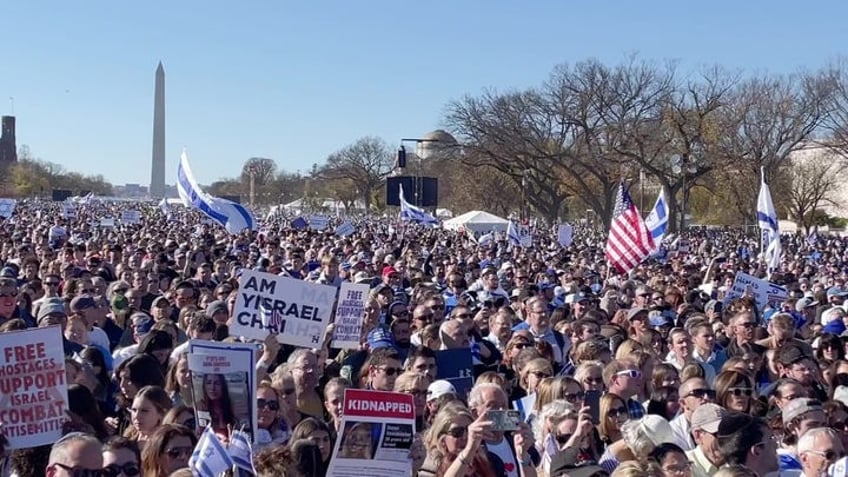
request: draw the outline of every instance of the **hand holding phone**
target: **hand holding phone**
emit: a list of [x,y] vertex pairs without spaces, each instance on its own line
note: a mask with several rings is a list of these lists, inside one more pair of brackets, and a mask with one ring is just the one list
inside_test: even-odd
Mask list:
[[499,431],[513,431],[518,430],[521,420],[520,412],[516,410],[492,410],[487,412],[487,417],[492,423],[492,430]]

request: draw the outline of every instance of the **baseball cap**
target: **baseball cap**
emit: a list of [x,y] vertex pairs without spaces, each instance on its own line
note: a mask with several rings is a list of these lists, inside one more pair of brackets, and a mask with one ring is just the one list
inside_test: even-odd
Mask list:
[[660,310],[649,311],[649,322],[652,327],[662,327],[671,324],[669,317]]
[[64,316],[67,314],[64,304],[60,302],[46,302],[40,306],[37,318],[37,321],[40,321],[44,318],[52,314],[60,314]]
[[848,296],[848,291],[845,290],[840,287],[836,286],[833,286],[827,290],[826,295],[828,297],[836,296],[843,297]]
[[820,303],[813,298],[809,297],[805,297],[800,299],[796,302],[795,308],[797,312],[803,312],[804,309],[815,306]]
[[378,326],[372,330],[367,334],[367,340],[370,350],[387,347],[394,347],[394,342],[391,333],[383,327]]
[[717,434],[720,422],[729,413],[726,409],[713,403],[703,403],[693,413],[691,419],[691,426],[692,430],[702,430],[712,434]]
[[646,314],[647,315],[649,311],[648,309],[644,308],[633,308],[631,309],[630,309],[627,316],[628,316],[628,321],[633,319],[638,315],[642,313]]
[[77,311],[92,308],[96,308],[97,304],[93,298],[87,295],[81,295],[83,296],[78,296],[73,299],[70,304],[70,309],[73,311]]
[[579,477],[608,476],[610,473],[601,467],[594,461],[580,461],[581,456],[580,449],[572,448],[567,448],[557,452],[551,459],[549,475],[552,477]]
[[381,276],[384,277],[388,276],[392,274],[397,274],[399,273],[396,268],[395,268],[391,266],[387,266],[382,269],[382,271]]
[[151,305],[151,309],[152,308],[160,307],[162,305],[160,305],[163,301],[170,305],[170,301],[164,296],[157,296],[153,301]]
[[132,315],[130,320],[136,333],[140,335],[144,335],[150,332],[154,324],[154,320],[150,317],[144,313],[139,312]]
[[443,380],[435,380],[428,386],[427,395],[427,400],[428,402],[436,399],[447,394],[458,394],[455,388],[449,381]]
[[220,312],[228,313],[227,303],[221,300],[217,300],[211,302],[207,305],[206,312],[207,317],[212,318],[216,314]]
[[823,411],[822,403],[818,400],[804,397],[800,397],[789,401],[784,407],[782,411],[782,418],[784,426],[787,426],[790,422],[806,413],[814,411]]
[[368,281],[372,279],[372,277],[367,273],[369,272],[362,271],[358,272],[354,275],[354,282],[356,283],[360,283]]

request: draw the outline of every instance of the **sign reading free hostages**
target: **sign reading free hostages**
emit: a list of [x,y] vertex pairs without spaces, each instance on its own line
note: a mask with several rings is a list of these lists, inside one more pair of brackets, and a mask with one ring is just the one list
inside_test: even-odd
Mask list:
[[259,340],[264,340],[270,332],[275,332],[280,343],[309,348],[320,346],[325,329],[329,321],[336,298],[337,289],[331,286],[316,284],[262,272],[244,270],[239,280],[239,289],[230,331],[232,335]]

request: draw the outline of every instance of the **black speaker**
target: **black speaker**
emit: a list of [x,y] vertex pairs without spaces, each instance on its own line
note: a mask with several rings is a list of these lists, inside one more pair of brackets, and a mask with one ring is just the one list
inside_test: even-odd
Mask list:
[[52,189],[52,200],[55,202],[62,202],[72,196],[72,192],[70,190],[58,189]]
[[405,168],[407,163],[405,146],[404,148],[403,144],[398,151],[397,158],[397,168],[401,169]]
[[386,191],[386,204],[393,206],[400,206],[399,191],[402,185],[405,198],[408,203],[421,207],[438,207],[438,179],[432,177],[396,176],[387,178]]

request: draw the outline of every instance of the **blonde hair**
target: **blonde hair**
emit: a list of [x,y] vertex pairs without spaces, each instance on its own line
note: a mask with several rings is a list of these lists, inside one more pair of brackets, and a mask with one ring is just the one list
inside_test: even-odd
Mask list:
[[543,442],[544,438],[544,428],[549,423],[553,429],[563,421],[570,418],[577,419],[578,417],[577,411],[571,404],[564,400],[559,399],[552,401],[544,406],[533,421],[532,426],[534,437],[536,442]]
[[433,456],[437,462],[440,462],[445,455],[445,451],[442,446],[441,440],[450,428],[452,423],[460,418],[466,418],[471,422],[475,421],[471,412],[461,401],[452,401],[443,405],[433,420],[431,427],[425,432],[424,441],[428,456]]
[[431,382],[430,376],[411,371],[406,371],[399,375],[395,380],[394,389],[395,392],[405,392],[404,388],[417,386],[422,382],[426,388]]
[[[564,377],[553,377],[551,378],[545,378],[540,381],[537,387],[536,392],[537,396],[534,405],[534,411],[538,413],[548,404],[555,400],[562,399],[566,393],[569,384],[577,383],[572,378]],[[579,383],[576,384],[580,387]]]
[[627,339],[620,344],[616,350],[615,359],[618,360],[630,357],[636,351],[640,351],[644,350],[644,345],[641,343],[633,339]]
[[[607,393],[600,397],[599,406],[599,412],[600,422],[598,426],[599,435],[603,439],[609,441],[613,431],[608,419],[610,410],[612,409],[615,402],[620,402],[622,407],[626,407],[626,402],[622,398],[615,394]],[[620,427],[617,431],[620,432]]]
[[551,363],[545,359],[536,357],[526,362],[521,368],[520,378],[519,382],[522,389],[527,389],[528,382],[527,378],[530,373],[538,369],[543,369],[548,371],[548,374],[553,374],[553,369]]

